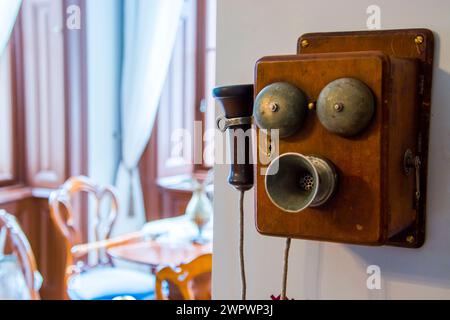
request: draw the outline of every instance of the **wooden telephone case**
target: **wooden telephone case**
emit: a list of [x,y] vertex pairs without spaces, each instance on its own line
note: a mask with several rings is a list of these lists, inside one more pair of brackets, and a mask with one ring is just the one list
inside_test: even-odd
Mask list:
[[[309,102],[315,102],[320,92],[328,83],[339,78],[349,77],[359,79],[371,89],[376,101],[375,114],[369,126],[359,134],[350,138],[341,137],[326,130],[318,120],[314,110],[310,110],[301,129],[294,135],[279,141],[279,154],[290,152],[321,155],[335,163],[339,178],[338,190],[332,199],[323,206],[307,209],[298,213],[288,213],[275,206],[266,194],[264,176],[260,172],[264,167],[259,160],[255,168],[256,190],[256,227],[260,233],[266,235],[366,245],[391,245],[415,248],[423,246],[425,235],[426,180],[433,52],[433,33],[425,29],[405,30],[305,34],[299,39],[297,55],[265,57],[257,62],[255,70],[255,95],[272,82],[289,82],[305,92]],[[407,174],[404,159],[408,149],[421,160],[417,176],[413,167]],[[258,128],[257,144],[260,149],[260,133]]]

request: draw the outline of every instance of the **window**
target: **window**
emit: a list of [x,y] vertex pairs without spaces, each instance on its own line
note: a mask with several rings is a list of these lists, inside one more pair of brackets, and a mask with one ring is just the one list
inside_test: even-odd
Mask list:
[[[171,62],[160,102],[157,120],[157,140],[158,178],[188,173],[192,171],[192,165],[191,154],[193,139],[189,139],[189,135],[193,132],[194,112],[196,99],[195,95],[196,83],[196,34],[197,0],[186,0],[184,6],[178,29],[177,37],[175,43]],[[190,133],[186,137],[184,133]]]
[[[186,0],[173,53],[170,67],[160,102],[156,131],[157,139],[158,177],[164,177],[190,173],[209,169],[214,164],[213,152],[204,152],[212,149],[212,144],[214,140],[213,133],[209,132],[209,136],[204,136],[208,129],[214,129],[215,105],[211,94],[215,81],[215,30],[216,0]],[[195,127],[194,121],[201,122],[201,129]],[[198,137],[200,130],[203,136]],[[203,143],[205,137],[207,141]]]
[[214,140],[213,130],[203,139],[208,129],[214,129],[215,123],[215,105],[212,95],[212,89],[215,83],[215,48],[216,0],[185,0],[169,71],[160,101],[158,114],[150,141],[140,163],[140,170],[147,216],[148,220],[152,220],[182,213],[191,196],[186,179],[193,175],[199,178],[206,177],[206,172],[214,165],[213,152],[206,152],[212,149]]
[[212,167],[214,163],[214,154],[213,150],[215,122],[215,102],[212,96],[212,91],[215,85],[216,46],[216,0],[208,0],[206,3],[206,28],[205,64],[205,86],[203,110],[204,114],[205,128],[207,133],[206,142],[204,145],[204,165],[207,167]]

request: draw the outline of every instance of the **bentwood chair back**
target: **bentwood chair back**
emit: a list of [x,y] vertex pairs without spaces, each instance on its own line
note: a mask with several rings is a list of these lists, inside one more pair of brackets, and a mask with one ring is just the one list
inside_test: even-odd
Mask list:
[[[16,257],[24,278],[15,276],[16,280],[23,279],[29,294],[24,295],[27,299],[36,300],[40,299],[39,291],[42,281],[40,276],[32,249],[26,236],[13,215],[9,214],[5,210],[0,210],[0,262],[5,260],[9,257]],[[10,251],[6,257],[4,250],[8,244]],[[19,290],[18,286],[20,285],[17,280],[15,290]],[[7,277],[6,273],[4,276]]]
[[[82,246],[81,241],[81,234],[75,223],[74,199],[80,194],[87,194],[94,202],[94,215],[90,217],[89,226],[93,227],[93,242],[97,243],[109,239],[118,211],[119,205],[115,189],[111,186],[102,186],[83,176],[69,178],[58,190],[51,193],[49,200],[50,210],[52,220],[66,241],[66,269],[65,284],[68,298],[79,300],[107,300],[125,296],[129,296],[138,299],[148,298],[154,294],[154,276],[148,273],[115,267],[106,252],[107,246],[94,245],[84,254],[94,253],[88,261],[95,261],[88,265],[82,260],[79,254],[74,255],[74,248]],[[109,200],[109,206],[105,206],[105,200]]]

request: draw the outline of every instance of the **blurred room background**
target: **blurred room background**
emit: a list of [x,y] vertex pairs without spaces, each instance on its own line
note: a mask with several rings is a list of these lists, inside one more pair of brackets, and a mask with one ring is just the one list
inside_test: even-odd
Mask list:
[[[205,274],[210,274],[211,264],[212,173],[213,157],[211,153],[213,137],[203,137],[204,132],[214,127],[214,108],[210,93],[215,81],[215,32],[216,0],[1,0],[0,9],[0,208],[4,217],[0,235],[0,298],[22,297],[52,299],[168,298],[171,286],[166,280],[182,270],[190,270],[189,263],[198,263]],[[210,297],[210,275],[196,290],[178,285],[178,297]],[[20,283],[32,293],[24,295],[10,291],[7,283]],[[18,256],[16,271],[8,258],[12,255]],[[17,270],[23,271],[24,279],[17,275]],[[113,285],[104,279],[117,279]],[[119,209],[114,216],[115,203]]]

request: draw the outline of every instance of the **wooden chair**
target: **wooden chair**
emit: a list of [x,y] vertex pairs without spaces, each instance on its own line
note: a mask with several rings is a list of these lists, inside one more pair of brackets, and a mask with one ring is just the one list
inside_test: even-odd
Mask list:
[[[13,254],[16,255],[23,273],[26,285],[29,291],[29,296],[31,300],[40,300],[39,290],[41,285],[41,277],[37,269],[37,266],[33,252],[26,236],[17,222],[15,217],[9,214],[5,210],[0,210],[0,230],[3,235],[6,235],[5,243],[8,243]],[[3,251],[3,247],[0,251]]]
[[[156,292],[156,298],[159,300],[211,300],[211,282],[212,260],[212,254],[206,254],[198,257],[190,262],[175,268],[169,267],[164,267],[156,273],[156,284],[155,288]],[[168,284],[165,288],[164,282]]]
[[[110,186],[99,186],[87,177],[81,176],[71,178],[57,190],[52,192],[49,199],[51,218],[66,241],[66,262],[65,285],[68,298],[75,300],[107,300],[127,296],[137,299],[148,299],[154,296],[155,277],[151,274],[122,268],[114,267],[106,252],[108,245],[108,240],[118,212],[118,202],[115,190]],[[81,235],[74,222],[74,211],[72,206],[75,196],[84,193],[92,196],[95,201],[95,215],[90,224],[94,229],[94,246],[80,243]],[[89,266],[80,259],[92,251],[96,260]],[[110,201],[110,209],[105,211],[101,205],[107,197]]]

